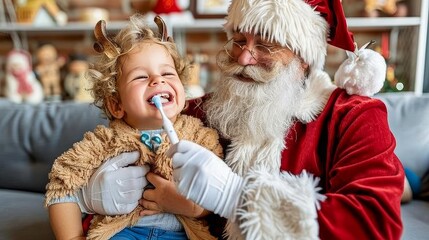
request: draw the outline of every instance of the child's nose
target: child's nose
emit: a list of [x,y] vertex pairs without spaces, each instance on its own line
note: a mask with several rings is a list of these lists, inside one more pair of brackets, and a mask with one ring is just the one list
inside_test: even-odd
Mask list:
[[165,83],[165,79],[160,75],[155,75],[157,76],[152,76],[151,85],[165,84],[163,83]]

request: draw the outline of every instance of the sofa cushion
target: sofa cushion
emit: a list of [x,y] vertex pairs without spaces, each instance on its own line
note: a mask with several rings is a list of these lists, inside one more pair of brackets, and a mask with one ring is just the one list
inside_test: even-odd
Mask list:
[[32,193],[23,191],[7,190],[2,189],[0,192],[0,197],[2,217],[0,219],[0,239],[12,239],[16,240],[21,239],[40,239],[47,240],[54,239],[54,237],[50,227],[47,209],[43,207],[44,201],[44,195],[40,193]]
[[395,152],[401,161],[403,165],[413,171],[417,176],[421,178],[429,168],[429,94],[424,94],[421,96],[417,96],[411,92],[404,92],[400,93],[382,93],[375,96],[380,99],[386,104],[388,111],[388,120],[392,131],[395,136],[397,144]]
[[429,222],[429,202],[424,201],[420,200],[413,200],[411,203],[403,204],[401,210],[401,215],[403,220],[404,230],[403,234],[401,239],[408,240],[414,239],[418,240],[423,239],[427,239],[429,231],[428,232]]
[[101,111],[96,107],[88,103],[66,102],[61,102],[43,103],[38,105],[20,104],[15,104],[5,100],[0,100],[0,110],[1,114],[0,123],[0,132],[2,136],[0,139],[0,188],[23,190],[38,192],[43,192],[48,179],[48,174],[51,168],[53,162],[58,156],[71,147],[73,143],[82,139],[85,132],[92,130],[99,124],[107,124],[107,120],[101,117]]

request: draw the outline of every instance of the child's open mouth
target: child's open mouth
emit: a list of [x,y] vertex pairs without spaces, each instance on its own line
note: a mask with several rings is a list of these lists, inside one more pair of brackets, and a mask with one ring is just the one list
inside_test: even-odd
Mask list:
[[154,95],[147,100],[149,103],[154,104],[152,101],[153,96],[157,96],[156,95],[160,96],[161,102],[161,103],[165,104],[163,103],[167,103],[171,101],[172,101],[173,97],[171,94],[167,93],[162,93]]

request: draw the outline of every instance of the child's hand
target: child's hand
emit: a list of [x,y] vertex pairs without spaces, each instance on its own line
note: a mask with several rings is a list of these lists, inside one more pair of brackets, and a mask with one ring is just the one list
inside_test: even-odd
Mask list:
[[144,216],[156,214],[162,212],[177,214],[189,217],[201,217],[208,214],[208,212],[190,200],[188,200],[184,197],[178,193],[174,182],[169,181],[158,175],[154,173],[150,172],[146,175],[146,179],[154,186],[154,188],[146,189],[143,194],[143,198],[138,203],[145,209],[140,212],[140,216]]

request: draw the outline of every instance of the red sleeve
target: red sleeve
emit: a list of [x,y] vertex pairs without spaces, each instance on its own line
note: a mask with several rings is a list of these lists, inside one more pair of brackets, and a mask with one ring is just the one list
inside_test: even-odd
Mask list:
[[85,237],[87,235],[89,228],[91,224],[91,220],[93,219],[93,214],[88,214],[84,216],[82,220],[82,225]]
[[[394,153],[396,143],[388,125],[386,108],[381,101],[357,96],[349,96],[340,92],[335,91],[323,112],[316,121],[306,125],[298,126],[294,133],[297,137],[293,141],[289,141],[288,150],[283,154],[282,165],[282,170],[290,170],[296,173],[306,169],[313,173],[321,178],[321,186],[327,198],[321,205],[318,215],[320,239],[400,239],[402,232],[402,225],[400,211],[400,200],[403,190],[404,172],[400,162]],[[290,163],[298,160],[300,164]]]
[[187,103],[186,107],[183,111],[182,113],[188,115],[201,119],[205,124],[206,120],[206,117],[205,113],[203,109],[203,103],[207,100],[208,96],[209,95],[205,95],[204,97],[198,98],[188,100]]
[[322,205],[319,215],[320,235],[322,239],[400,239],[402,228],[400,212],[400,199],[403,189],[404,176],[402,166],[393,152],[396,146],[394,138],[388,127],[386,111],[384,106],[379,102],[369,102],[351,110],[338,123],[338,136],[335,153],[331,156],[335,159],[330,164],[331,169],[327,171],[329,179],[326,201]]

